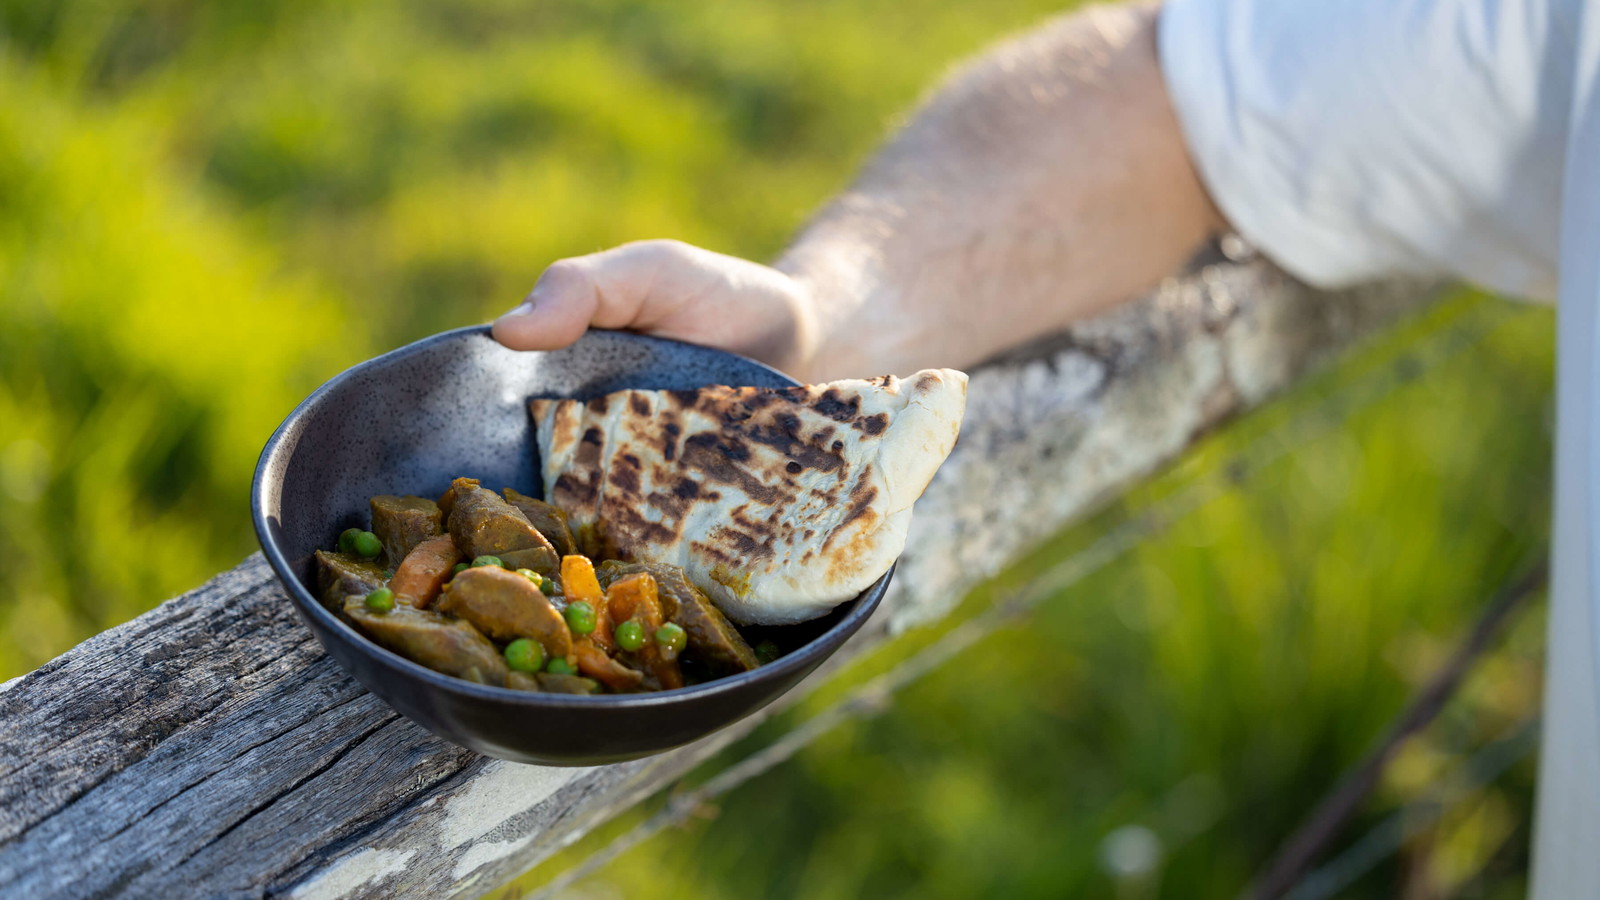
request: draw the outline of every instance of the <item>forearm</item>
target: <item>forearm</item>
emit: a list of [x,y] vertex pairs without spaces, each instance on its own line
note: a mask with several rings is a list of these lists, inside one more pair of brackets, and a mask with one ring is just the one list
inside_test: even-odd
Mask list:
[[521,306],[496,321],[493,334],[513,348],[536,350],[567,346],[590,327],[627,329],[724,348],[761,359],[807,381],[908,372],[927,366],[963,366],[1131,298],[1177,269],[1221,223],[1193,169],[1156,61],[1154,6],[1102,7],[1055,21],[992,51],[955,73],[865,169],[855,184],[821,211],[772,268],[671,241],[642,241],[551,264]]
[[1163,83],[1156,55],[1154,6],[1096,8],[1057,20],[985,54],[953,75],[865,169],[854,185],[822,210],[775,265],[806,286],[813,315],[801,330],[798,374],[811,379],[910,370],[929,365],[967,365],[1006,347],[1095,313],[1145,290],[1179,267],[1222,223],[1193,170]]

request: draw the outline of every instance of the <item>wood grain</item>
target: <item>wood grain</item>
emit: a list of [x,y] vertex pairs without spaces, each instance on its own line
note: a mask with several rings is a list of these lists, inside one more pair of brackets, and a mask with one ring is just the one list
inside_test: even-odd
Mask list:
[[[493,888],[680,775],[755,725],[757,717],[700,743],[644,761],[591,769],[551,769],[493,761],[433,737],[368,694],[323,654],[257,554],[238,567],[0,688],[0,895],[34,898],[143,897],[473,897]],[[1416,284],[1392,285],[1336,296],[1313,293],[1262,263],[1212,259],[1125,310],[996,361],[972,374],[968,418],[957,450],[921,503],[887,607],[849,648],[856,653],[896,631],[939,618],[970,585],[1171,459],[1218,422],[1263,401],[1332,353],[1426,302],[1431,292]],[[824,669],[794,692],[796,697],[829,675]]]

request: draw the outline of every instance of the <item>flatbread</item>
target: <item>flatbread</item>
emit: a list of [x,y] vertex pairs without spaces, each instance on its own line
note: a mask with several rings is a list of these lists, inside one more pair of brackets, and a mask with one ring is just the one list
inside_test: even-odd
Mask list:
[[609,558],[680,565],[728,617],[742,624],[786,624],[814,618],[855,596],[886,572],[903,549],[913,506],[955,444],[965,401],[967,376],[951,369],[929,369],[904,379],[889,376],[782,389],[714,386],[690,391],[623,391],[588,400],[533,400],[530,407],[536,424],[547,500],[567,512],[580,544]]

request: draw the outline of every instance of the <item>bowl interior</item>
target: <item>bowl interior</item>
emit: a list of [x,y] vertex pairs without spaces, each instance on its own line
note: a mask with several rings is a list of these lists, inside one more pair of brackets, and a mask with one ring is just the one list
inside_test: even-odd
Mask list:
[[[305,618],[329,652],[379,695],[438,734],[498,755],[530,761],[577,762],[627,758],[682,743],[696,734],[629,739],[624,731],[598,754],[519,745],[521,731],[480,741],[469,716],[450,707],[459,700],[486,716],[481,707],[536,708],[657,707],[672,695],[725,695],[724,709],[704,711],[704,734],[765,702],[799,679],[858,627],[882,595],[887,575],[860,597],[811,622],[770,631],[788,656],[752,672],[662,694],[571,697],[488,688],[435,673],[368,642],[315,601],[315,550],[333,548],[342,529],[368,524],[368,498],[379,493],[440,496],[455,476],[474,476],[491,488],[511,487],[534,496],[543,496],[536,440],[526,401],[534,397],[589,397],[625,388],[690,389],[710,384],[782,387],[796,383],[778,371],[734,354],[622,332],[592,331],[571,348],[547,353],[516,352],[500,346],[483,326],[442,333],[359,365],[332,379],[297,408],[268,443],[256,472],[251,507],[263,550]],[[414,690],[394,688],[395,676],[414,683]],[[536,731],[526,741],[541,743]]]
[[342,529],[368,524],[367,499],[380,493],[439,497],[455,476],[474,476],[493,489],[509,487],[538,498],[543,496],[537,447],[527,401],[535,397],[590,397],[626,388],[689,389],[714,383],[782,387],[796,383],[778,371],[740,356],[691,345],[620,332],[592,331],[571,348],[547,353],[512,352],[491,339],[486,325],[442,333],[354,367],[319,389],[291,415],[264,454],[257,482],[278,486],[253,497],[266,530],[262,538],[280,552],[300,583],[315,592],[314,550],[333,548]]

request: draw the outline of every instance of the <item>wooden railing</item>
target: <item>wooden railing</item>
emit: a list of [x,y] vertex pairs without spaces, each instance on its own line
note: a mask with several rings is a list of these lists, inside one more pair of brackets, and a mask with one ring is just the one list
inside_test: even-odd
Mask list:
[[[760,715],[692,745],[646,760],[598,768],[541,768],[491,760],[436,738],[372,697],[321,652],[258,554],[233,569],[0,688],[0,894],[29,898],[129,896],[474,897],[493,889],[674,780],[757,725]],[[1431,302],[1430,285],[1396,282],[1333,295],[1309,290],[1264,262],[1216,251],[1148,297],[1099,319],[981,366],[972,373],[967,417],[957,449],[918,505],[907,549],[883,610],[837,657],[789,696],[791,701],[826,681],[844,661],[919,625],[942,620],[972,585],[1175,458],[1216,424],[1259,405],[1353,343]],[[976,621],[878,681],[699,790],[719,789],[783,759],[834,720],[880,701],[984,627]],[[1140,534],[1108,535],[1103,555]],[[671,804],[640,833],[676,814]]]

